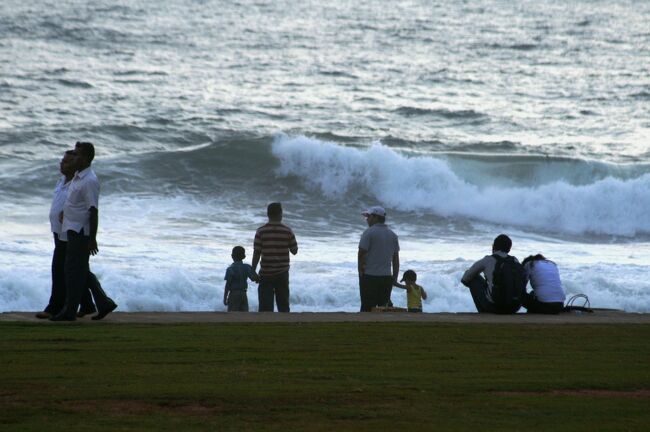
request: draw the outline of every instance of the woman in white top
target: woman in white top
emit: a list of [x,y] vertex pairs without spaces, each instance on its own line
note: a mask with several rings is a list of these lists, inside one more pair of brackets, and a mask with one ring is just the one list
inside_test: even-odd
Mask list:
[[561,312],[564,308],[565,294],[561,282],[557,266],[554,262],[547,259],[541,254],[525,258],[522,263],[527,273],[530,284],[532,288],[532,292],[526,294],[523,303],[528,313],[556,314]]

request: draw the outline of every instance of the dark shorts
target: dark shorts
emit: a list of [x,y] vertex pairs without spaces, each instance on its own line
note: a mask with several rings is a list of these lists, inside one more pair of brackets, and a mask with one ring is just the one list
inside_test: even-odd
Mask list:
[[247,290],[237,290],[228,292],[228,312],[248,312],[249,310],[247,294]]

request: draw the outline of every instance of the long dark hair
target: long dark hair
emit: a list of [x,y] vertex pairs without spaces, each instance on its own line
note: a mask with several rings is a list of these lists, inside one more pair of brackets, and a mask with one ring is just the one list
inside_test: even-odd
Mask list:
[[527,263],[533,261],[531,262],[543,260],[547,260],[542,254],[538,254],[536,255],[531,255],[527,257],[523,260],[522,265],[526,265]]

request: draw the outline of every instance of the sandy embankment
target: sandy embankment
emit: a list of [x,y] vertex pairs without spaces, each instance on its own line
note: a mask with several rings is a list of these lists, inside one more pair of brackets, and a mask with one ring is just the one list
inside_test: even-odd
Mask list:
[[[640,314],[609,310],[597,310],[593,313],[565,313],[558,315],[530,315],[526,314],[506,315],[492,315],[472,313],[428,313],[416,314],[392,312],[358,313],[335,312],[329,313],[292,313],[286,314],[268,313],[184,312],[114,312],[99,322],[91,321],[89,317],[78,319],[77,323],[98,325],[103,322],[116,323],[155,323],[159,324],[172,323],[310,323],[323,322],[327,323],[340,322],[412,322],[481,324],[488,323],[511,324],[650,324],[650,314]],[[0,312],[0,322],[39,322],[49,326],[61,324],[35,318],[35,312]]]

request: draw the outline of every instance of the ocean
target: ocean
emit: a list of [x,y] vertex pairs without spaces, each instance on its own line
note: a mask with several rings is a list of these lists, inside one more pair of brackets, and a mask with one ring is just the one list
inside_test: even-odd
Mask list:
[[[475,310],[468,291],[458,280],[471,263],[489,253],[493,237],[506,232],[513,240],[512,254],[520,258],[540,252],[557,263],[567,295],[586,293],[592,306],[650,313],[650,26],[650,3],[620,0],[534,1],[285,1],[239,0],[83,1],[3,0],[0,11],[0,312],[43,309],[49,297],[52,244],[48,213],[61,155],[79,139],[95,142],[97,153],[93,166],[101,182],[99,252],[90,265],[121,311],[223,311],[223,279],[233,245],[244,245],[250,260],[255,229],[266,221],[266,204],[280,200],[300,246],[291,268],[291,307],[296,312],[358,311],[359,299],[356,259],[359,237],[367,225],[360,212],[372,204],[386,207],[388,224],[400,237],[402,269],[413,269],[429,294],[424,312],[466,312]],[[406,293],[393,290],[394,305],[405,306]],[[252,310],[257,308],[256,285],[248,291]]]

